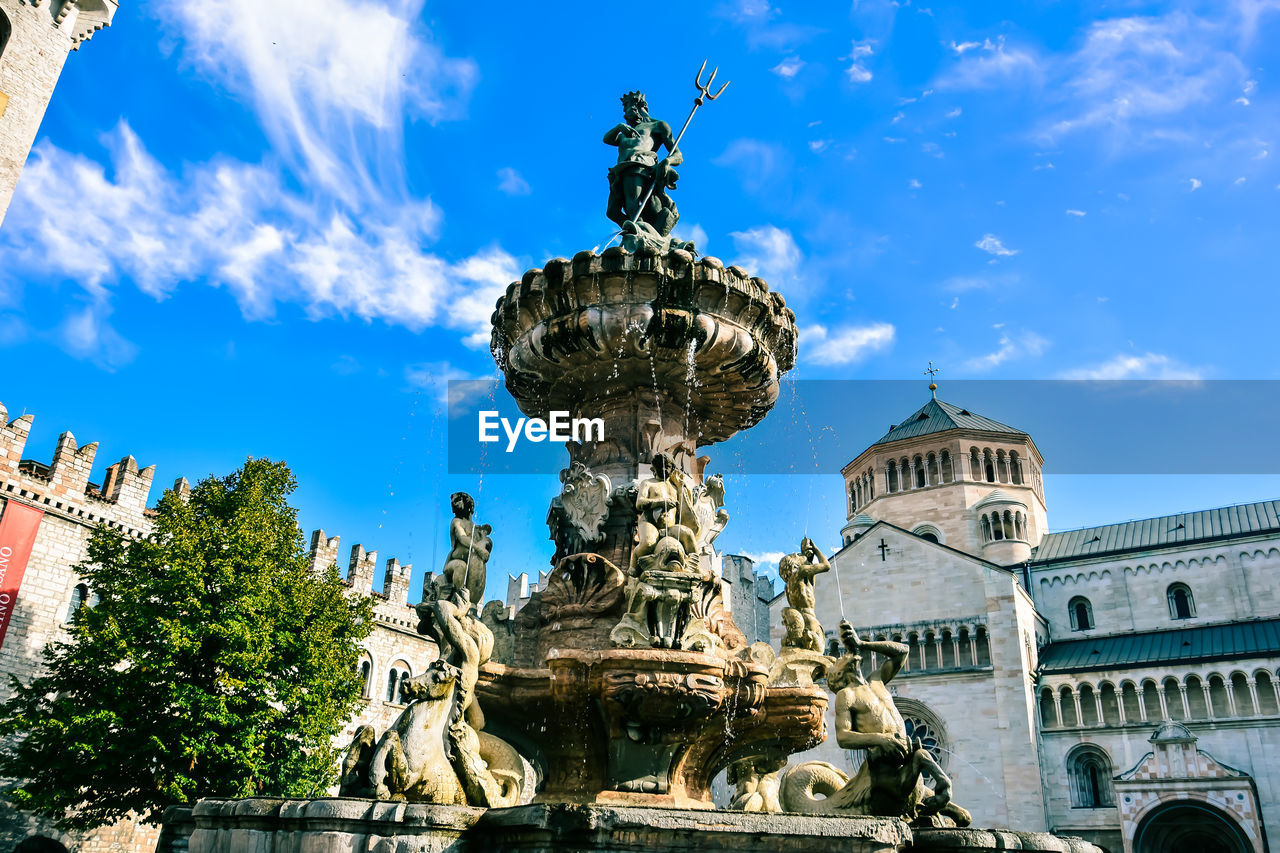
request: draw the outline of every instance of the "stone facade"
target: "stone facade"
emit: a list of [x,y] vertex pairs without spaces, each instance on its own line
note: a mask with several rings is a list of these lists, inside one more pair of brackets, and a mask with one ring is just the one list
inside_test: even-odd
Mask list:
[[116,0],[0,0],[0,220],[1,224],[68,54],[100,29],[109,25],[117,7]]
[[[10,421],[0,406],[0,511],[12,501],[38,508],[43,515],[0,654],[0,700],[10,697],[8,674],[27,681],[40,671],[42,648],[63,636],[74,606],[92,606],[92,593],[75,569],[86,558],[89,535],[102,523],[140,539],[152,530],[147,504],[155,468],[140,468],[131,455],[104,469],[101,485],[90,480],[98,445],[94,443],[80,446],[69,431],[60,436],[51,464],[21,457],[35,418],[28,414]],[[346,576],[354,594],[373,596],[375,604],[375,628],[364,642],[365,706],[339,737],[340,744],[348,743],[358,725],[371,724],[380,731],[387,728],[404,707],[399,695],[399,681],[420,674],[437,655],[435,643],[416,633],[417,615],[409,600],[411,567],[391,558],[384,564],[380,590],[373,589],[379,555],[356,544],[351,550]],[[89,833],[63,833],[46,821],[0,804],[0,846],[11,848],[26,837],[39,836],[83,852],[146,853],[155,849],[158,827],[128,821]],[[316,530],[312,535],[310,557],[316,570],[338,563],[339,539]],[[184,478],[172,486],[181,493],[190,488]]]
[[[911,728],[927,737],[956,786],[956,800],[972,811],[976,826],[1004,826],[1082,836],[1117,853],[1151,853],[1191,839],[1228,839],[1231,853],[1260,849],[1280,831],[1280,763],[1280,590],[1274,582],[1280,564],[1280,501],[1061,533],[1049,533],[1040,455],[1029,435],[934,400],[842,469],[850,505],[840,550],[831,559],[845,593],[840,607],[834,578],[820,579],[830,594],[819,594],[818,614],[831,638],[843,612],[865,637],[901,640],[912,648],[908,666],[891,684]],[[843,766],[863,759],[828,742],[809,755]],[[1186,733],[1169,741],[1169,725]]]

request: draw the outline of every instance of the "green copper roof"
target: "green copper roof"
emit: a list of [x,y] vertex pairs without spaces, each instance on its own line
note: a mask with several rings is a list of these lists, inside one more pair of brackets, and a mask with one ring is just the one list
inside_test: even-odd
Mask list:
[[932,399],[902,422],[898,424],[871,446],[875,446],[910,438],[914,438],[956,429],[964,429],[1020,435],[1026,435],[1023,431],[937,399]]
[[1280,530],[1280,500],[1272,500],[1062,532],[1046,534],[1033,554],[1033,564],[1169,546],[1190,542],[1246,536]]
[[1054,642],[1042,651],[1040,661],[1043,673],[1060,673],[1091,670],[1122,668],[1146,664],[1224,660],[1236,658],[1280,655],[1280,619],[1268,619],[1207,626]]

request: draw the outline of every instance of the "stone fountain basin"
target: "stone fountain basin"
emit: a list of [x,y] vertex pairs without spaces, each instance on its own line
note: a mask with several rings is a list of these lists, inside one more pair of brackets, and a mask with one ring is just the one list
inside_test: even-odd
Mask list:
[[509,741],[534,764],[540,780],[534,803],[607,803],[625,805],[712,809],[711,784],[716,775],[736,760],[767,755],[784,756],[810,748],[825,740],[826,691],[816,686],[768,687],[766,670],[758,664],[699,653],[658,649],[552,650],[544,668],[521,668],[489,663],[482,669],[476,692],[486,717],[486,731]]
[[614,247],[600,255],[587,251],[568,259],[554,258],[510,285],[494,309],[491,351],[506,377],[507,386],[525,414],[544,418],[552,409],[576,412],[598,404],[600,399],[655,388],[680,407],[688,407],[690,420],[698,425],[699,444],[715,443],[759,421],[777,399],[779,376],[795,364],[797,334],[794,314],[764,281],[708,256],[698,260],[680,249],[661,255],[644,251],[633,253]]

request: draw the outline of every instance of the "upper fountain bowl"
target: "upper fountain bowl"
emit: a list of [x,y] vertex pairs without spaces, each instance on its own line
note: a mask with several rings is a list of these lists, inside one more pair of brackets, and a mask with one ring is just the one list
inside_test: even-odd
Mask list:
[[551,410],[594,416],[613,400],[648,394],[663,408],[680,409],[683,437],[699,446],[715,443],[757,423],[777,400],[780,375],[795,365],[797,333],[795,318],[782,296],[738,266],[725,267],[719,260],[676,249],[663,255],[643,249],[635,253],[612,247],[599,255],[589,251],[548,261],[543,269],[531,269],[498,300],[493,317],[491,350],[520,409],[528,416],[546,418]]

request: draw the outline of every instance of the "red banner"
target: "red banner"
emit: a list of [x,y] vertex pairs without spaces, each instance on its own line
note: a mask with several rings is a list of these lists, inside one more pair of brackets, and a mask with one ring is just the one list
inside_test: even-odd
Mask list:
[[0,645],[2,645],[15,605],[43,512],[37,509],[10,499],[6,503],[0,522]]

